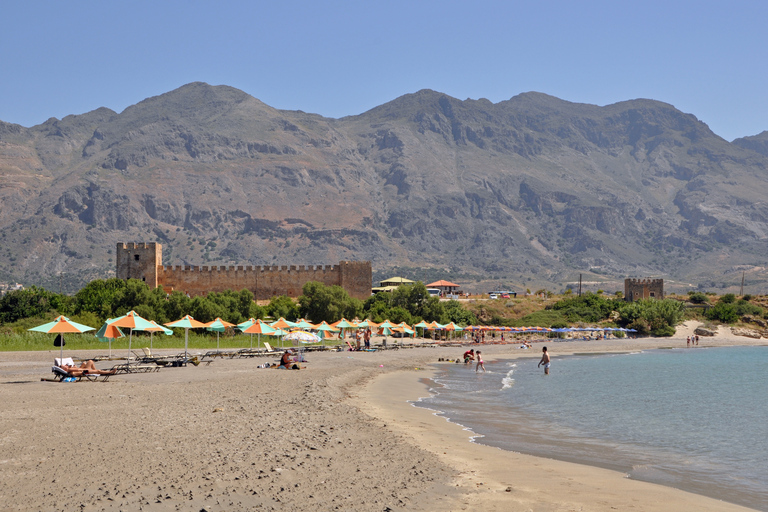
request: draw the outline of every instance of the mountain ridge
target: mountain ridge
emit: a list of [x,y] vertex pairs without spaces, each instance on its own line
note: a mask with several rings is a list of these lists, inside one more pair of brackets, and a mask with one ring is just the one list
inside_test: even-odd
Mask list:
[[619,279],[626,275],[658,275],[694,285],[731,286],[733,267],[749,269],[758,284],[766,281],[762,255],[768,230],[768,208],[761,199],[768,158],[762,151],[768,132],[729,143],[712,132],[705,123],[662,102],[640,98],[603,106],[573,103],[540,93],[523,93],[496,104],[484,99],[461,100],[427,89],[405,95],[360,114],[333,119],[297,111],[276,110],[238,89],[195,82],[128,107],[120,113],[104,108],[27,128],[0,121],[0,238],[8,245],[0,254],[0,278],[48,285],[63,271],[74,289],[90,278],[110,275],[110,252],[118,241],[161,241],[168,263],[217,264],[329,263],[343,259],[372,259],[375,268],[434,268],[518,287],[543,286],[562,289],[579,271]]

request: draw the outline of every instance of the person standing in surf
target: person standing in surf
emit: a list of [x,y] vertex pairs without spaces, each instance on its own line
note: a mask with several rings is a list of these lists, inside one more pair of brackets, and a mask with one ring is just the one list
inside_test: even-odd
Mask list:
[[484,373],[486,370],[484,366],[484,363],[482,358],[481,351],[478,350],[476,353],[477,359],[476,370],[476,374],[481,367]]
[[550,357],[547,351],[547,347],[545,345],[542,349],[542,353],[543,353],[542,357],[537,367],[540,367],[543,363],[544,365],[544,373],[548,375],[549,373],[549,369],[551,365],[551,362]]

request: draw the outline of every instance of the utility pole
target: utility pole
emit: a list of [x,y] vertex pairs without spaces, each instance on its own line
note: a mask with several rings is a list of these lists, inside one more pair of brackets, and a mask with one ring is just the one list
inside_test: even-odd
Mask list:
[[578,296],[581,297],[582,291],[582,274],[580,274],[579,277],[579,281]]
[[740,296],[742,296],[743,298],[744,292],[744,287],[745,275],[745,271],[743,271],[741,285],[740,292]]

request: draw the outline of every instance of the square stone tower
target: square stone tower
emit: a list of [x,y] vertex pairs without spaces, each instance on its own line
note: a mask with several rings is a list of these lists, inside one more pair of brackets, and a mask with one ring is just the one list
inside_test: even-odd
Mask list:
[[151,289],[156,288],[158,283],[158,267],[162,265],[162,245],[154,242],[148,243],[117,243],[116,256],[116,277],[120,279],[138,279],[146,282]]

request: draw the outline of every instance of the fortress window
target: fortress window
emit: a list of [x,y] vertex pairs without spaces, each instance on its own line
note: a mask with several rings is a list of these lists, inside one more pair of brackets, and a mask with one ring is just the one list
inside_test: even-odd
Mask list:
[[139,254],[135,254],[134,257],[135,261],[139,261],[140,257],[140,255]]

